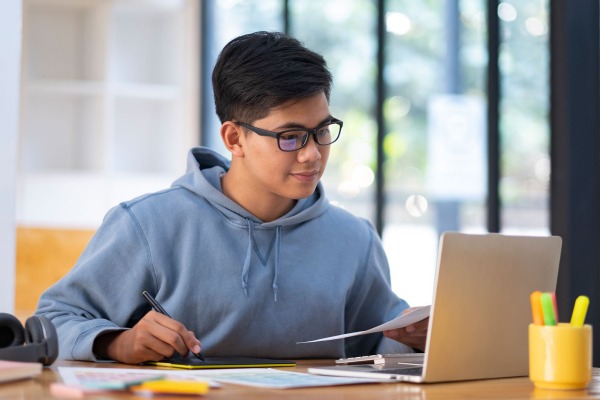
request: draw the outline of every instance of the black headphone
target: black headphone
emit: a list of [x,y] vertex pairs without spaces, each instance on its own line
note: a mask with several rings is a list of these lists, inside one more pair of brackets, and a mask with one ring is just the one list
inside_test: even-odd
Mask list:
[[16,317],[10,314],[4,313],[0,313],[0,360],[31,362],[38,362],[47,366],[52,364],[56,359],[58,355],[58,341],[55,327],[48,319],[42,316],[33,316],[27,319],[24,327]]

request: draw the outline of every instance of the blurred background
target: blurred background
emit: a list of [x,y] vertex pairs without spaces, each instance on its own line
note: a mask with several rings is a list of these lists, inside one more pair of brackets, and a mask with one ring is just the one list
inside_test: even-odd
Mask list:
[[[334,75],[334,88],[331,103],[332,114],[345,121],[342,140],[334,145],[324,182],[329,198],[341,206],[372,221],[380,230],[391,265],[394,289],[412,304],[430,304],[439,233],[445,230],[486,232],[487,164],[487,94],[488,44],[487,3],[477,0],[402,1],[336,0],[324,2],[300,0],[270,0],[266,1],[218,0],[204,2],[205,21],[203,61],[206,68],[212,65],[219,50],[233,37],[256,30],[286,31],[325,56]],[[549,62],[548,1],[502,1],[496,9],[501,39],[499,54],[502,117],[497,120],[501,138],[498,147],[502,172],[499,179],[502,231],[523,234],[548,234],[549,135]],[[205,111],[201,124],[204,144],[219,148],[218,123],[213,116],[210,89],[201,93]],[[203,77],[204,88],[209,85],[207,68]],[[383,88],[378,88],[379,76],[383,81]],[[378,140],[382,152],[378,161]]]
[[[16,245],[15,309],[23,314],[33,312],[40,292],[69,270],[109,208],[127,199],[168,186],[185,171],[186,152],[191,146],[206,145],[228,156],[220,142],[219,124],[214,111],[210,75],[219,50],[233,37],[262,29],[287,32],[324,56],[335,78],[330,107],[333,115],[345,122],[341,139],[333,145],[329,165],[323,180],[329,200],[372,222],[381,235],[390,263],[393,289],[413,306],[431,303],[439,236],[443,231],[494,232],[528,235],[559,234],[564,241],[559,282],[560,307],[567,311],[577,294],[588,294],[597,306],[600,286],[600,176],[598,52],[599,20],[598,1],[528,0],[10,0],[22,4],[23,30],[20,64],[20,126],[18,136],[15,207]],[[589,318],[599,318],[593,306]]]

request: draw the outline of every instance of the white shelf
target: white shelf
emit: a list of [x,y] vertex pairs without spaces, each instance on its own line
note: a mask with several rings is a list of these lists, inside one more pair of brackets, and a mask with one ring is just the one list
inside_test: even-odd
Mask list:
[[184,172],[187,148],[198,144],[196,111],[197,107],[197,80],[197,0],[24,0],[22,98],[18,200],[18,222],[29,225],[82,225],[99,224],[106,210],[119,202],[148,191],[168,187],[171,181]]
[[100,171],[105,167],[103,157],[105,150],[103,137],[104,133],[104,121],[102,117],[104,105],[102,99],[86,96],[79,96],[43,93],[35,95],[25,94],[23,104],[23,116],[21,124],[20,153],[20,173],[26,173],[34,171],[55,170],[71,170],[75,172],[82,170],[95,170]]
[[184,94],[181,88],[175,85],[159,84],[150,84],[129,83],[125,84],[117,84],[111,87],[110,91],[116,96],[122,97],[155,100],[174,101],[181,100]]
[[61,0],[31,1],[24,0],[24,72],[26,79],[47,79],[66,80],[105,79],[105,69],[104,61],[106,49],[105,42],[101,39],[107,36],[107,2],[82,1],[74,2]]
[[32,79],[26,82],[27,87],[25,88],[28,94],[36,95],[37,94],[60,95],[81,95],[96,96],[104,94],[106,90],[106,84],[102,81],[58,79]]
[[124,12],[118,7],[114,7],[111,22],[111,32],[109,45],[114,54],[109,60],[109,71],[111,81],[132,83],[181,84],[181,72],[176,63],[172,63],[182,50],[183,35],[179,27],[183,24],[184,16],[170,10],[161,13],[157,12],[136,12],[128,9]]
[[16,203],[16,219],[19,225],[46,227],[84,229],[94,229],[99,226],[107,211],[121,202],[134,198],[142,194],[152,192],[163,189],[169,186],[174,177],[164,174],[121,174],[114,176],[99,173],[62,171],[47,173],[32,173],[24,175],[18,180],[17,189],[17,195],[21,200]]

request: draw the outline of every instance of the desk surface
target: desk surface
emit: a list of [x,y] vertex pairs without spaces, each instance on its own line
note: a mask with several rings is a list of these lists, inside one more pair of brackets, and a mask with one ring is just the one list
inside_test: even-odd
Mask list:
[[[557,399],[600,398],[600,376],[595,376],[589,388],[581,391],[552,391],[535,389],[527,377],[518,378],[435,384],[385,383],[352,385],[344,386],[277,390],[227,384],[220,388],[212,389],[205,399],[283,399],[289,400],[302,399],[335,399],[354,400],[363,399],[367,400],[406,399],[416,400],[457,399]],[[122,364],[57,361],[36,378],[0,384],[0,399],[52,399],[49,389],[50,383],[60,381],[57,366],[88,367],[106,367],[133,368]],[[289,371],[305,372],[308,367],[320,365],[333,365],[333,361],[309,360],[311,361],[299,361],[297,367],[284,369]],[[111,397],[104,394],[100,396],[86,396],[85,399],[105,399],[109,398],[122,399],[142,399],[142,397],[117,394]],[[162,399],[183,399],[192,397],[156,397]]]

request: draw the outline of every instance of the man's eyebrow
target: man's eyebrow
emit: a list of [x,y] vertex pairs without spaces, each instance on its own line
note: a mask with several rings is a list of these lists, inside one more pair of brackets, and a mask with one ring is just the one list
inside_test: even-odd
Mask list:
[[287,129],[295,128],[306,129],[310,129],[321,126],[327,122],[331,121],[335,118],[333,116],[329,115],[329,116],[325,118],[321,121],[314,127],[308,128],[304,125],[303,124],[291,121],[279,126],[273,129],[276,129],[274,130]]

